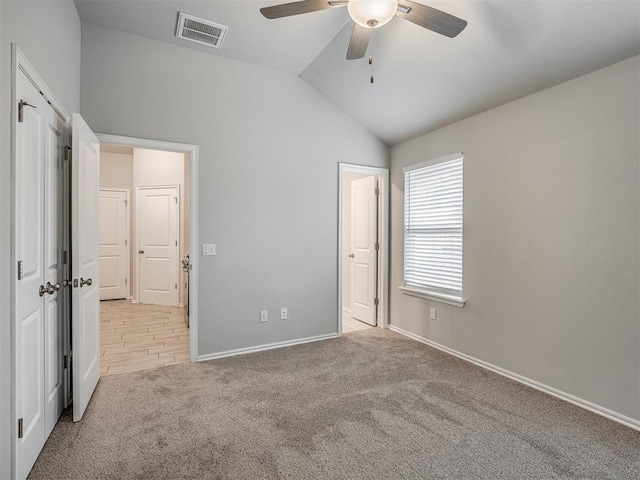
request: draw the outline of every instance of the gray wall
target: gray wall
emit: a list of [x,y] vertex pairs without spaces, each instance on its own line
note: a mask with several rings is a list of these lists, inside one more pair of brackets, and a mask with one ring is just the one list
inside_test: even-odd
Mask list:
[[[639,231],[639,56],[397,145],[391,149],[392,219],[391,323],[418,335],[627,416],[639,420]],[[403,283],[403,167],[460,151],[464,152],[464,294],[467,306],[459,308],[404,295],[397,288]],[[429,321],[429,307],[437,307],[438,321]]]
[[[10,205],[11,165],[10,149],[11,141],[11,83],[12,76],[11,43],[17,43],[23,52],[68,112],[80,111],[80,22],[73,2],[52,0],[42,2],[0,1],[0,101],[2,114],[0,122],[0,225],[9,225],[11,214]],[[10,458],[10,439],[14,433],[10,427],[10,340],[11,336],[10,311],[11,272],[10,257],[11,234],[8,228],[1,228],[0,233],[0,321],[0,478],[9,478]]]
[[[200,146],[199,198],[199,241],[217,244],[217,256],[200,258],[199,354],[204,354],[337,332],[337,280],[338,162],[388,166],[388,148],[300,79],[276,71],[86,24],[82,28],[82,114],[95,132],[196,144]],[[289,307],[289,320],[279,321],[278,308]],[[259,310],[268,310],[271,318],[264,325],[259,322]]]

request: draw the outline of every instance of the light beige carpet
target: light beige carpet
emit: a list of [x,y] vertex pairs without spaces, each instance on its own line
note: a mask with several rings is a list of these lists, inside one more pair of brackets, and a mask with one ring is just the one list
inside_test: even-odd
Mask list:
[[640,471],[640,433],[389,331],[370,329],[330,340],[198,364],[184,364],[102,378],[82,422],[74,425],[67,413],[56,426],[32,472],[32,479],[210,479],[549,479],[554,478],[637,479]]

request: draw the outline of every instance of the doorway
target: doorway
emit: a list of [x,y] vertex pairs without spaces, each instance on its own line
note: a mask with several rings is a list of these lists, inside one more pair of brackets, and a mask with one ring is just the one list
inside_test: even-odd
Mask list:
[[194,322],[189,319],[189,286],[193,265],[191,258],[191,156],[188,152],[163,149],[162,145],[144,145],[151,148],[142,148],[126,139],[105,141],[105,136],[101,136],[100,186],[101,190],[100,219],[100,283],[101,376],[110,375],[188,362],[192,357],[190,337]]
[[349,333],[369,329],[375,327],[385,328],[387,319],[387,290],[388,268],[387,246],[388,230],[388,170],[383,168],[369,167],[354,165],[340,164],[339,185],[340,198],[339,207],[339,333]]

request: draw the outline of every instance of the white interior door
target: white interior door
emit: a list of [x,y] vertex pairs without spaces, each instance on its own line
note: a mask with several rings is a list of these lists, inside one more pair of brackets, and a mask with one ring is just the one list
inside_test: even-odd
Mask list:
[[17,100],[22,102],[22,114],[14,119],[16,130],[15,199],[15,250],[18,267],[15,289],[16,384],[15,400],[18,423],[18,437],[16,453],[17,478],[26,478],[47,438],[61,414],[64,405],[63,372],[64,339],[60,289],[62,232],[61,227],[61,214],[62,150],[65,125],[21,70],[16,87]]
[[100,300],[122,299],[127,297],[128,270],[129,266],[128,255],[129,250],[128,243],[129,234],[128,221],[128,192],[124,190],[100,190],[100,197],[99,244]]
[[139,270],[139,302],[148,303],[163,305],[178,305],[178,234],[179,230],[178,217],[178,187],[139,187],[137,198],[137,219]]
[[79,114],[73,114],[72,125],[73,149],[72,161],[71,220],[72,274],[73,279],[72,298],[72,328],[73,420],[78,422],[84,413],[100,377],[99,281],[99,141]]
[[376,309],[377,255],[377,210],[376,179],[373,175],[362,179],[354,180],[351,184],[351,256],[352,263],[351,282],[351,317],[375,326],[377,322]]

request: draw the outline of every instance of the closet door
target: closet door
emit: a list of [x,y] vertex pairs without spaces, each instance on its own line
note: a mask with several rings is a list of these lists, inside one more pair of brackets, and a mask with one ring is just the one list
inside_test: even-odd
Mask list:
[[17,477],[25,479],[62,411],[64,398],[63,383],[63,322],[59,292],[61,260],[61,214],[62,148],[64,125],[55,112],[24,73],[20,70],[16,86],[17,102],[14,119],[16,139],[15,190],[15,255],[18,262],[15,289],[15,316],[16,390],[15,395],[18,436],[15,453]]
[[72,351],[74,352],[72,364],[73,402],[73,421],[79,421],[83,415],[100,378],[99,271],[99,164],[100,150],[99,141],[79,114],[74,113],[72,120],[73,153],[72,157],[71,206],[71,236],[73,285],[72,294]]

